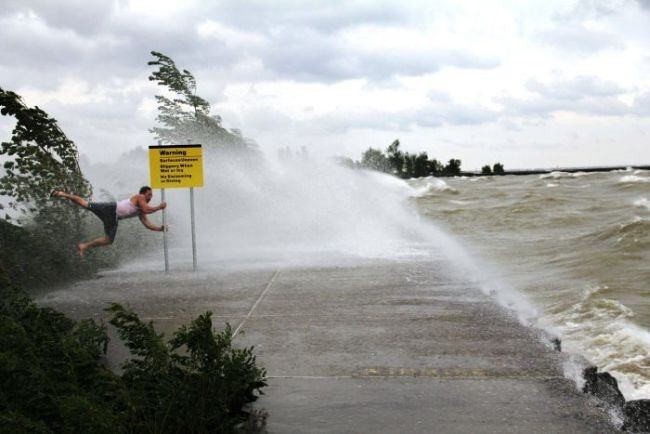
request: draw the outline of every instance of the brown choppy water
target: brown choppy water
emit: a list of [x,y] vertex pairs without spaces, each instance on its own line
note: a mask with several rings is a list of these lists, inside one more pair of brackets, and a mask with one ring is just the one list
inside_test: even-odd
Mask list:
[[527,297],[539,310],[538,325],[552,329],[562,337],[563,350],[584,355],[599,367],[615,375],[627,399],[650,398],[650,171],[628,171],[602,173],[554,173],[543,175],[440,179],[424,178],[408,181],[416,193],[414,200],[420,212],[460,238],[468,249],[500,270],[503,279]]

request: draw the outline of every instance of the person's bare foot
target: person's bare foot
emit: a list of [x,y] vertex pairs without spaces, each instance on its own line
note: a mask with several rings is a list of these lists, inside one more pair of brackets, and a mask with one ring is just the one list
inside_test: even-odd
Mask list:
[[81,243],[80,242],[77,246],[77,252],[80,258],[83,259],[84,257],[85,252],[87,248],[86,248],[85,244]]

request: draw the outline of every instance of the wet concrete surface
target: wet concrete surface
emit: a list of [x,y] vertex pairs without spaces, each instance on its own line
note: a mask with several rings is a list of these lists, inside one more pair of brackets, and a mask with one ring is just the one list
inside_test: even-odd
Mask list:
[[[215,327],[223,327],[227,321],[237,330],[236,345],[255,346],[259,362],[268,370],[269,386],[257,405],[269,412],[268,428],[271,433],[318,432],[375,432],[501,433],[506,432],[548,433],[615,432],[606,410],[594,399],[577,391],[575,384],[563,376],[562,367],[567,357],[541,341],[538,331],[520,325],[517,319],[463,279],[447,273],[444,262],[409,263],[381,262],[361,266],[285,269],[162,274],[127,272],[113,272],[41,296],[38,301],[61,310],[77,318],[109,318],[102,310],[110,301],[130,305],[142,318],[154,320],[158,330],[169,334],[179,326],[207,310],[214,311]],[[126,354],[112,331],[109,361],[116,370]]]

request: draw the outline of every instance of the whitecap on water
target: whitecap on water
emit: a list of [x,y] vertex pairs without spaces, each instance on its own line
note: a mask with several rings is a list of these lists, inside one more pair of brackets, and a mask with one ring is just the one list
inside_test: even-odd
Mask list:
[[621,183],[649,183],[650,181],[650,177],[643,177],[636,175],[627,175],[622,177],[621,177],[618,182]]
[[635,207],[644,208],[647,210],[650,210],[650,201],[646,198],[640,198],[637,200],[633,202],[635,203],[633,203]]
[[598,172],[572,172],[554,171],[549,173],[540,175],[538,179],[549,179],[574,178],[578,178],[593,175]]
[[549,173],[540,175],[538,179],[549,179],[549,178],[553,179],[557,179],[570,176],[571,175],[567,172],[555,171]]

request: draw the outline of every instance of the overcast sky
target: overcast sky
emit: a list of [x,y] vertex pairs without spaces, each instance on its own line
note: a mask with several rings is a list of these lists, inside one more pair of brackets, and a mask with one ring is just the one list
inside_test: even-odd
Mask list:
[[[356,158],[369,146],[384,148],[397,137],[408,151],[425,151],[438,159],[461,158],[466,169],[501,160],[507,167],[544,167],[608,164],[650,164],[650,0],[564,1],[276,1],[63,1],[3,0],[0,4],[0,86],[21,93],[29,105],[38,105],[51,114],[91,161],[113,160],[123,151],[153,143],[147,129],[155,125],[157,87],[148,81],[150,50],[162,51],[196,75],[199,95],[209,100],[228,128],[237,128],[271,154],[280,146],[305,147],[315,156],[344,155]],[[5,118],[0,119],[0,139],[8,138],[11,125]]]

